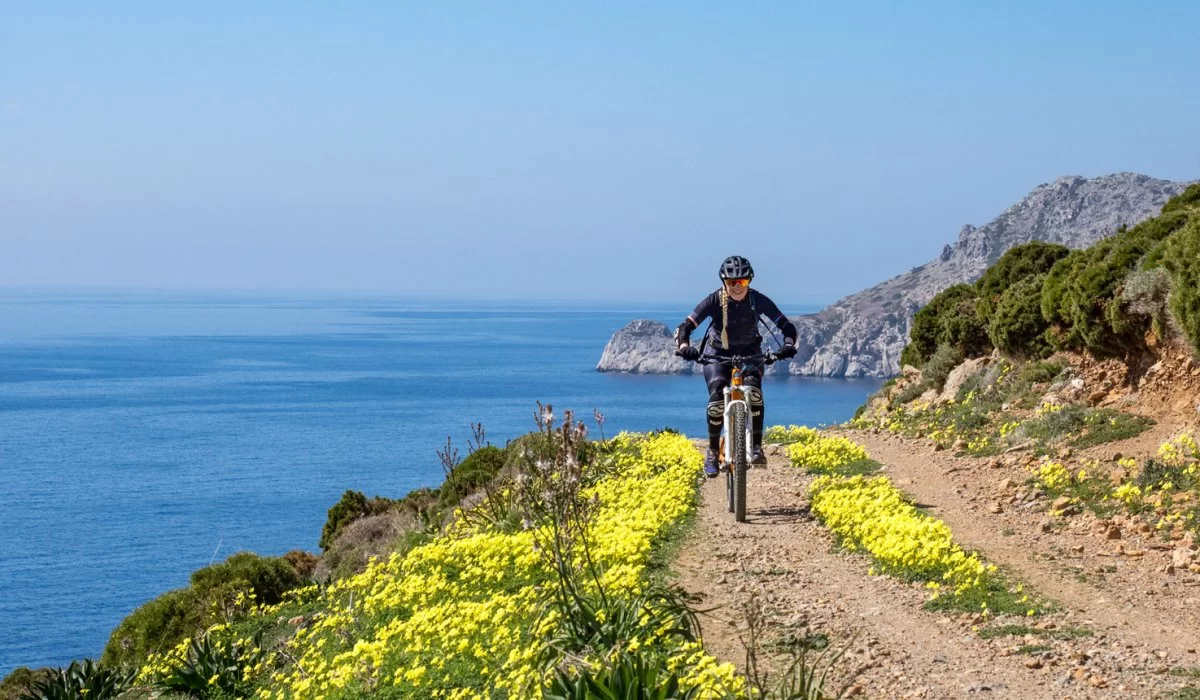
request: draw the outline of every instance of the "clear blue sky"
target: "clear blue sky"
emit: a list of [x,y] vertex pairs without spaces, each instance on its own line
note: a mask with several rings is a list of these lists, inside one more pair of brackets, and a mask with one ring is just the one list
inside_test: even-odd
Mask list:
[[235,2],[146,3],[10,2],[0,12],[0,286],[50,286],[385,291],[430,296],[692,301],[716,286],[715,269],[726,254],[744,254],[757,266],[759,287],[780,301],[829,301],[934,258],[964,223],[984,224],[1037,185],[1063,175],[1136,171],[1171,180],[1200,178],[1199,2],[1056,2],[812,3]]

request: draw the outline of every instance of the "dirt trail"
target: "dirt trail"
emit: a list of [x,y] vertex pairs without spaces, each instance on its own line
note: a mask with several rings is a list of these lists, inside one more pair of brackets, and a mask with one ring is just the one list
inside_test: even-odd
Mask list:
[[[676,560],[679,585],[702,598],[700,608],[718,608],[702,618],[707,646],[719,658],[743,666],[740,603],[755,593],[770,609],[768,639],[811,633],[827,634],[835,648],[848,650],[835,669],[843,679],[857,671],[855,693],[870,698],[1152,698],[1185,686],[1188,680],[1168,672],[1200,666],[1195,650],[1200,641],[1196,601],[1200,588],[1188,587],[1179,578],[1166,589],[1133,587],[1127,569],[1133,558],[1094,557],[1088,552],[1104,541],[1090,535],[1078,560],[1057,554],[1060,545],[1040,531],[1041,513],[1010,514],[1011,520],[986,520],[988,499],[976,492],[1002,476],[997,472],[976,487],[970,470],[993,472],[982,459],[972,468],[913,446],[854,433],[876,459],[889,465],[886,474],[948,523],[964,544],[981,550],[989,560],[1011,567],[1023,581],[1063,603],[1063,610],[1041,621],[1062,630],[1088,628],[1094,636],[1062,640],[1030,636],[979,638],[980,619],[971,615],[923,611],[924,589],[888,577],[870,576],[867,557],[836,551],[831,534],[807,512],[807,485],[812,478],[789,466],[780,449],[770,456],[770,466],[751,472],[747,523],[737,524],[727,511],[723,479],[705,482],[695,528]],[[1086,572],[1116,566],[1116,573],[1090,576],[1063,565],[1068,562]],[[1066,540],[1061,548],[1069,552],[1074,540]]]

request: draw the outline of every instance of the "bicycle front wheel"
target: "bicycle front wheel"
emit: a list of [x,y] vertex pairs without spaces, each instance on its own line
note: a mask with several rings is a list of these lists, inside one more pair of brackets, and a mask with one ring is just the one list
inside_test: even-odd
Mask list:
[[731,509],[737,522],[744,522],[746,518],[746,510],[747,472],[748,466],[746,436],[746,408],[744,404],[736,404],[731,407],[732,418],[733,462],[732,467],[730,495]]

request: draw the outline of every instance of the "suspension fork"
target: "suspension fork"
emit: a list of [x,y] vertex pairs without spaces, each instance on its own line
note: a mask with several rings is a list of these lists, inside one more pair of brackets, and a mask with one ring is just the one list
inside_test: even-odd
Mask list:
[[743,443],[747,451],[747,462],[750,458],[751,424],[750,407],[743,388],[742,372],[741,368],[735,365],[732,370],[730,385],[724,388],[724,410],[723,415],[724,431],[727,438],[724,442],[724,458],[725,464],[734,464],[733,446],[735,442],[732,438],[733,426],[731,416],[731,407],[735,401],[742,403],[745,410],[745,428],[746,434]]

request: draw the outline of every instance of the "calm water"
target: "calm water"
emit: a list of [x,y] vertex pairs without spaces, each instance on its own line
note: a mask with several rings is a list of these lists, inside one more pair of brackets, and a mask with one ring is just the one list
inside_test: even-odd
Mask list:
[[[595,408],[607,414],[606,433],[670,426],[700,436],[706,392],[701,377],[635,377],[599,374],[593,368],[608,337],[632,318],[654,318],[674,325],[690,308],[565,306],[477,303],[419,303],[373,299],[287,299],[222,296],[91,296],[0,291],[0,677],[18,666],[62,665],[74,658],[98,657],[111,630],[135,607],[167,590],[186,585],[190,572],[242,549],[274,556],[296,548],[314,550],[327,510],[347,488],[396,498],[416,487],[437,485],[442,474],[435,452],[449,438],[464,445],[472,421],[483,421],[491,441],[498,444],[532,429],[535,399],[590,416]],[[768,423],[833,423],[848,419],[878,381],[780,379],[766,381]]]

